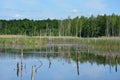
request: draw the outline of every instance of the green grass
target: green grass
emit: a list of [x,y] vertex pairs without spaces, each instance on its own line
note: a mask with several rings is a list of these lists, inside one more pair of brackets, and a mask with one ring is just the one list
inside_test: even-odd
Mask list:
[[89,40],[88,44],[89,48],[93,48],[94,46],[94,49],[109,50],[119,50],[120,48],[120,40],[118,39],[95,39],[97,40],[93,39],[89,39]]
[[[76,42],[79,44],[77,45],[84,46],[88,47],[90,50],[115,50],[113,51],[117,50],[116,51],[120,49],[120,39],[116,39],[112,38],[110,39],[94,38],[48,38],[50,37],[46,38],[40,38],[27,37],[23,37],[19,38],[0,38],[0,45],[4,45],[3,47],[12,48],[20,48],[15,46],[22,46],[22,48],[32,48],[30,49],[38,48],[38,49],[42,46],[47,42],[49,41],[56,42],[69,42],[71,43]],[[13,46],[15,47],[10,47]],[[3,46],[0,46],[1,47]]]
[[0,38],[0,45],[3,45],[1,46],[5,45],[3,46],[7,48],[12,48],[12,46],[15,46],[13,48],[20,48],[16,46],[21,46],[21,49],[23,47],[24,48],[28,47],[31,48],[35,48],[40,47],[45,43],[44,39],[36,38]]

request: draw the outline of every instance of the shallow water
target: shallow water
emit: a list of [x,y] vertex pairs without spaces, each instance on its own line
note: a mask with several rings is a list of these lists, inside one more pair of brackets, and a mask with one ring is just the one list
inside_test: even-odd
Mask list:
[[62,51],[58,53],[52,52],[43,53],[38,51],[28,51],[26,52],[21,50],[21,52],[5,51],[1,51],[0,54],[0,80],[119,80],[120,78],[120,58],[118,57],[99,56],[94,54],[86,53],[81,52],[71,51],[64,53],[64,50],[62,53]]

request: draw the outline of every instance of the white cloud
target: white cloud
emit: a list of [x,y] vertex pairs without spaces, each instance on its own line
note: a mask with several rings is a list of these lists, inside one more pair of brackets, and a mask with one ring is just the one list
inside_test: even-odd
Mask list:
[[18,18],[23,18],[23,15],[19,14],[15,14],[15,16],[13,17]]
[[75,13],[79,13],[80,11],[76,9],[73,9],[66,12]]
[[99,10],[101,10],[105,9],[106,5],[101,1],[103,0],[91,0],[87,2],[86,5],[87,7]]

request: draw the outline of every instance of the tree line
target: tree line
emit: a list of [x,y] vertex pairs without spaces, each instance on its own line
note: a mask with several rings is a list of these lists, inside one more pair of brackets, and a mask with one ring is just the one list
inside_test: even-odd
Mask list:
[[90,17],[86,17],[84,16],[72,18],[68,17],[67,19],[59,20],[55,19],[51,20],[52,19],[40,20],[31,20],[27,19],[11,20],[0,20],[0,34],[3,35],[7,34],[12,35],[20,35],[37,36],[68,36],[85,37],[96,37],[105,36],[109,37],[114,36],[120,36],[120,15],[112,14],[113,15],[109,15],[103,14],[105,15],[99,15],[95,16],[91,15]]

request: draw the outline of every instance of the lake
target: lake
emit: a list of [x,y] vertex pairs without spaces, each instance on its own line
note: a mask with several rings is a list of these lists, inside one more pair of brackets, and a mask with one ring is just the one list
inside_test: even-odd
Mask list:
[[120,80],[120,57],[117,55],[101,55],[93,53],[83,51],[83,52],[73,47],[64,47],[58,46],[60,47],[53,47],[37,49],[29,50],[23,50],[25,49],[17,50],[12,49],[8,50],[2,49],[0,51],[0,80]]

